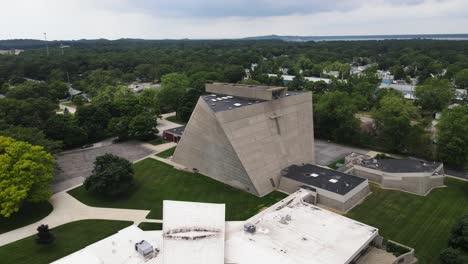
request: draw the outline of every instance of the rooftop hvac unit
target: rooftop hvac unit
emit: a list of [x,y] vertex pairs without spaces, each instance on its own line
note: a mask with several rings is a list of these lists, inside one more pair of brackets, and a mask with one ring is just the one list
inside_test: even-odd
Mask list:
[[152,245],[148,242],[144,240],[141,241],[135,244],[135,250],[141,255],[146,258],[150,258],[153,257],[154,249]]
[[248,223],[244,224],[244,231],[248,233],[251,233],[252,234],[256,232],[256,226],[252,224]]

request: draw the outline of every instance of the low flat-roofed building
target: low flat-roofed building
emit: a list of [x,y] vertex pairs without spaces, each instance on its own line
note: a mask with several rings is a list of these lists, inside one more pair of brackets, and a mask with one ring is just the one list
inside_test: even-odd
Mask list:
[[[147,263],[154,264],[163,264],[162,257],[159,253],[161,249],[163,240],[162,238],[161,231],[143,231],[139,228],[133,225],[119,231],[119,232],[84,248],[74,253],[60,259],[51,263],[56,264],[140,264]],[[153,247],[153,252],[145,256],[144,256],[136,250],[136,244],[142,241],[144,241]]]
[[319,166],[310,164],[292,165],[282,171],[282,176],[279,187],[279,190],[289,193],[292,193],[305,186],[315,195],[314,204],[319,204],[339,211],[346,212],[350,210],[366,197],[370,192],[367,179],[355,176]]
[[224,263],[224,246],[225,224],[225,204],[219,204],[197,203],[189,202],[169,201],[165,200],[163,203],[163,215],[164,219],[163,232],[163,257],[164,263],[171,264],[220,264]]
[[426,195],[434,188],[439,187],[444,185],[444,173],[443,164],[439,162],[431,162],[417,159],[383,158],[378,159],[365,155],[352,154],[346,158],[347,167],[350,168],[344,172],[369,179],[368,180],[379,184],[384,188],[401,190],[420,195]]
[[378,238],[378,229],[364,224],[315,206],[307,202],[310,192],[302,189],[293,194],[255,216],[244,222],[256,228],[254,232],[245,232],[243,224],[229,226],[226,235],[226,250],[225,263],[250,264],[266,263],[271,264],[343,264],[352,263],[365,253],[374,239]]
[[180,126],[174,128],[168,129],[163,132],[163,138],[168,141],[175,142],[175,143],[179,142],[184,132],[185,128],[185,126]]

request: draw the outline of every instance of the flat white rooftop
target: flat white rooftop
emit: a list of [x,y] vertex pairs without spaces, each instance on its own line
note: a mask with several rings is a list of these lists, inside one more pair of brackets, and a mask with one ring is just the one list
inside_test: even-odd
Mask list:
[[224,264],[224,245],[225,223],[225,204],[214,204],[172,201],[163,201],[163,216],[164,220],[163,229],[163,255],[164,263],[171,264]]
[[377,229],[304,202],[303,198],[309,193],[305,190],[299,191],[245,222],[255,225],[257,231],[253,234],[245,232],[242,223],[230,225],[226,233],[226,244],[225,263],[248,264],[266,263],[271,264],[342,264],[351,262],[359,252],[367,246],[379,234]]
[[83,263],[88,264],[140,264],[144,263],[151,264],[162,264],[162,255],[158,254],[151,258],[146,259],[135,250],[135,243],[144,240],[150,243],[155,248],[161,249],[162,243],[162,231],[143,231],[135,226],[131,226],[119,231],[118,233],[104,239],[86,247],[74,253],[56,261],[52,264],[79,264]]

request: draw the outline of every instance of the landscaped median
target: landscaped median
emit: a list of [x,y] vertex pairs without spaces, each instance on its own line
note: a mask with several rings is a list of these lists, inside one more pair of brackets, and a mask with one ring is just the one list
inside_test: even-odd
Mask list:
[[178,170],[162,162],[152,159],[146,159],[134,164],[135,174],[135,187],[129,194],[118,197],[107,198],[88,193],[83,186],[74,189],[67,192],[83,203],[90,206],[101,207],[137,209],[152,210],[147,218],[162,219],[162,204],[163,200],[173,200],[197,202],[218,203],[222,203],[226,204],[226,220],[245,220],[256,214],[264,209],[286,197],[284,193],[274,192],[260,198],[243,191],[214,180],[204,175]]
[[2,264],[46,264],[59,259],[77,251],[87,246],[107,237],[132,224],[131,222],[119,221],[97,220],[85,220],[70,223],[51,229],[51,233],[55,236],[55,241],[49,245],[40,245],[35,242],[35,235],[26,238],[9,244],[4,246],[0,247],[0,259]]
[[419,196],[399,191],[382,189],[376,185],[372,184],[371,189],[373,193],[361,204],[356,207],[346,215],[349,217],[378,228],[381,235],[386,238],[400,243],[415,249],[416,256],[420,261],[420,263],[431,264],[439,263],[439,253],[447,247],[450,232],[457,219],[463,215],[468,213],[468,182],[446,177],[445,182],[448,188],[441,188],[435,189],[427,196]]

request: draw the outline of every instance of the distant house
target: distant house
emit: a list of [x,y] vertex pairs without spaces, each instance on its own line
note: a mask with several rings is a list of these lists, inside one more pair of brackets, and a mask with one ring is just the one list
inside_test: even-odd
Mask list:
[[90,102],[91,100],[88,94],[85,93],[79,90],[72,88],[71,84],[70,86],[69,84],[68,95],[68,100],[73,100],[74,97],[79,95],[83,97],[85,101]]
[[0,50],[0,55],[18,55],[25,51],[24,50],[18,49],[12,49],[8,50]]
[[328,76],[332,76],[336,78],[339,78],[340,74],[340,72],[338,71],[329,71],[323,70],[323,74]]
[[415,90],[415,85],[398,82],[384,83],[383,81],[379,87],[379,89],[385,89],[385,88],[389,89],[393,89],[398,91],[402,93],[403,94],[405,99],[414,100],[415,100],[414,94]]
[[[328,84],[332,83],[331,82],[331,79],[327,78],[311,77],[304,77],[305,80],[310,82],[314,82],[323,81]],[[282,75],[283,80],[284,84],[286,84],[292,81],[297,76],[291,75]],[[278,77],[278,75],[276,74],[267,74],[268,77]]]
[[454,99],[457,100],[461,101],[466,100],[468,99],[468,97],[467,90],[463,89],[456,89],[455,92]]
[[160,90],[161,89],[161,85],[160,84],[156,84],[149,82],[132,82],[134,83],[130,83],[127,87],[132,91],[135,93],[139,93],[143,91],[143,90],[150,89]]
[[351,66],[350,73],[350,75],[356,74],[357,75],[361,75],[364,71],[373,66],[375,65],[373,64],[366,64],[368,65],[358,66]]

